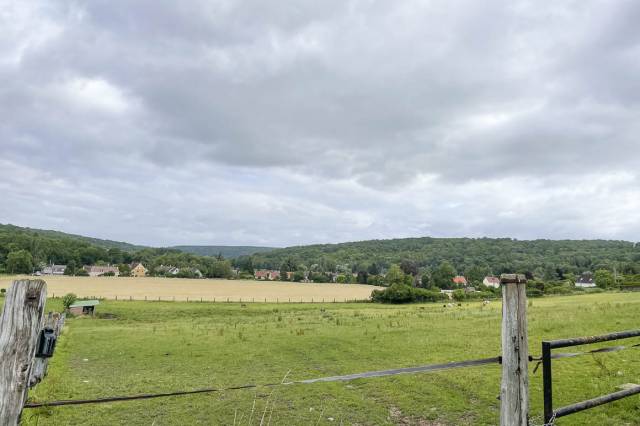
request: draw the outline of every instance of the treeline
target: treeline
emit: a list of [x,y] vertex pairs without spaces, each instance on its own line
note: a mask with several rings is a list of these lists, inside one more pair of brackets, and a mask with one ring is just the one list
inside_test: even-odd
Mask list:
[[169,265],[185,270],[183,275],[194,269],[198,269],[205,277],[216,278],[232,278],[232,269],[231,262],[221,257],[201,256],[185,253],[175,249],[155,248],[148,248],[132,251],[126,251],[117,247],[106,248],[93,244],[85,239],[68,237],[60,233],[45,233],[30,229],[0,224],[0,273],[29,274],[49,264],[71,265],[70,271],[80,273],[82,265],[101,265],[108,264],[122,266],[121,270],[126,270],[126,265],[135,262],[142,262],[153,276],[158,271],[160,276],[161,265]]
[[399,264],[408,274],[438,278],[442,272],[464,275],[472,285],[477,285],[487,275],[498,275],[502,273],[524,273],[531,279],[537,279],[549,282],[572,279],[587,271],[605,270],[622,275],[640,274],[640,244],[622,241],[594,240],[537,240],[525,241],[510,239],[433,238],[432,237],[386,240],[377,240],[337,244],[313,245],[279,249],[234,260],[240,266],[248,264],[255,268],[278,269],[291,269],[292,265],[298,270],[312,271],[323,274],[332,273],[353,273],[360,277],[384,275],[391,265]]

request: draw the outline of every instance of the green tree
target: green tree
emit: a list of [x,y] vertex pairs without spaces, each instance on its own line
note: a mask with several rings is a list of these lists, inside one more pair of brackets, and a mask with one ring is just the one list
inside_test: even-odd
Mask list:
[[24,250],[13,251],[8,253],[6,263],[8,272],[16,274],[30,274],[33,270],[33,259],[31,253],[23,249]]
[[65,269],[64,271],[64,275],[72,276],[75,275],[76,271],[76,263],[74,260],[70,260],[67,264]]
[[65,310],[68,310],[73,303],[77,300],[77,296],[73,293],[69,293],[65,295],[64,295],[62,299],[63,306]]
[[484,278],[490,274],[490,269],[486,266],[474,265],[465,272],[466,277],[470,284],[474,286],[478,286],[483,283]]
[[371,275],[376,275],[380,274],[380,268],[378,264],[376,262],[372,262],[367,269],[367,272]]
[[435,286],[441,289],[449,289],[453,287],[452,279],[456,276],[456,271],[452,265],[448,261],[443,261],[438,267],[432,274],[432,281]]
[[600,269],[595,272],[594,276],[596,285],[601,288],[605,289],[611,287],[615,284],[613,274],[609,271],[604,269]]
[[118,267],[120,276],[125,277],[130,276],[131,270],[130,266],[127,264],[119,264]]
[[231,263],[227,260],[215,260],[212,265],[210,275],[214,278],[228,278],[232,276],[232,272]]
[[431,275],[431,272],[427,270],[426,272],[425,270],[421,277],[421,286],[424,288],[430,289],[434,287]]
[[400,267],[401,269],[405,274],[415,276],[418,274],[418,268],[417,264],[413,261],[405,259],[401,261]]
[[396,284],[405,284],[405,274],[402,270],[399,265],[393,264],[389,269],[385,277],[385,283],[389,286]]

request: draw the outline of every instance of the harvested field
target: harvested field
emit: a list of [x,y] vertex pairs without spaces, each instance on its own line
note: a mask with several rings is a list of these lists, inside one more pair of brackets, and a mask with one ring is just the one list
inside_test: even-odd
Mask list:
[[[369,299],[372,290],[379,287],[351,284],[323,284],[276,282],[245,280],[197,279],[182,279],[146,277],[142,278],[124,277],[87,277],[41,276],[47,283],[49,296],[61,296],[67,293],[74,293],[80,297],[91,297],[111,299],[158,300],[179,300],[230,301],[281,302],[334,302],[339,302]],[[15,277],[1,277],[0,288],[7,288]]]

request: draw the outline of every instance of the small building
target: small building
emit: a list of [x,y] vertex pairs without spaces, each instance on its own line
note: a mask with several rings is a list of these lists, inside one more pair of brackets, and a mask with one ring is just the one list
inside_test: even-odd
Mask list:
[[86,315],[93,316],[95,311],[95,307],[99,304],[99,300],[80,300],[82,301],[77,301],[69,307],[69,312],[74,315],[79,316]]
[[145,268],[143,264],[138,262],[139,263],[135,263],[131,264],[131,273],[130,273],[132,277],[145,277],[148,271],[147,268]]
[[445,289],[441,289],[440,292],[447,295],[449,299],[452,299],[453,297],[453,291],[455,290]]
[[82,268],[92,277],[100,276],[113,273],[115,276],[119,276],[120,271],[118,267],[109,265],[105,266],[95,265],[87,265]]
[[583,274],[576,280],[575,285],[576,287],[587,288],[591,288],[596,287],[596,283],[591,274]]
[[492,276],[486,276],[483,280],[483,284],[488,287],[499,288],[500,286],[500,280],[498,277]]
[[459,286],[465,286],[467,285],[467,281],[465,277],[463,276],[457,275],[459,276],[455,276],[452,280],[453,283]]
[[280,272],[276,270],[270,270],[263,269],[259,270],[256,270],[254,274],[255,279],[260,280],[278,280],[280,276]]
[[266,280],[268,276],[268,271],[266,270],[256,270],[254,273],[254,275],[255,279],[260,280]]
[[45,266],[42,270],[42,275],[64,275],[64,272],[66,268],[66,265],[59,265],[52,264]]

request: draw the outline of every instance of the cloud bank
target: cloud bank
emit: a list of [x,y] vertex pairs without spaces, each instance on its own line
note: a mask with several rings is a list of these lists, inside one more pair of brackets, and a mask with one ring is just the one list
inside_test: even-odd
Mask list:
[[640,241],[640,140],[640,3],[631,1],[560,1],[545,5],[531,1],[404,1],[299,1],[295,2],[227,1],[50,1],[14,2],[0,0],[0,189],[0,221],[148,244],[237,244],[284,245],[409,236],[507,236],[519,238],[610,238]]

